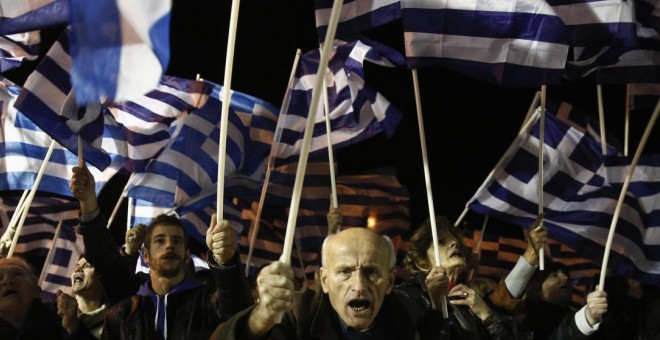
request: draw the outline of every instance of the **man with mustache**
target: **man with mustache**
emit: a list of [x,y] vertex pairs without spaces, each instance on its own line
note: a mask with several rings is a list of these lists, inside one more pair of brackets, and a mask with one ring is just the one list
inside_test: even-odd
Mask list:
[[276,261],[263,268],[257,280],[260,301],[253,306],[239,313],[217,328],[212,339],[433,339],[443,339],[448,338],[445,332],[447,324],[439,312],[425,310],[393,289],[396,275],[394,248],[390,240],[366,228],[350,228],[330,236],[324,241],[322,249],[322,266],[320,270],[320,284],[316,284],[295,293],[293,286],[293,274],[290,266]]
[[135,268],[131,268],[125,257],[121,256],[106,227],[107,222],[100,214],[94,190],[94,180],[87,168],[74,167],[70,187],[73,194],[80,202],[81,224],[76,231],[83,236],[85,245],[85,257],[101,275],[103,286],[115,299],[129,292],[130,297],[120,302],[107,311],[102,337],[108,339],[207,339],[217,325],[252,303],[249,285],[240,270],[240,261],[237,249],[235,232],[225,220],[218,223],[214,214],[206,236],[206,243],[208,247],[208,260],[214,283],[201,284],[186,275],[185,266],[190,254],[187,234],[182,223],[176,216],[164,215],[156,216],[147,227],[142,252],[145,261],[150,267],[149,280],[137,288],[134,276]]

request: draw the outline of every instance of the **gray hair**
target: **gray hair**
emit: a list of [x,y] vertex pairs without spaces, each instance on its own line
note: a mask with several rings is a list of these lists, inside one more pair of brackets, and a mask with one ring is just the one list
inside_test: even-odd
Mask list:
[[[390,269],[395,267],[396,263],[396,257],[393,243],[391,239],[386,235],[381,235],[387,245],[390,262]],[[321,251],[321,266],[326,268],[326,249],[327,245],[332,238],[338,234],[332,234],[327,236],[324,240],[322,244]]]

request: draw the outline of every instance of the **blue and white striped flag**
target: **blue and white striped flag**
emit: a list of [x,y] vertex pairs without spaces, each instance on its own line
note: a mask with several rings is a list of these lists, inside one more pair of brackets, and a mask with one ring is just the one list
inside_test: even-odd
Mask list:
[[77,88],[73,89],[68,77],[72,57],[68,54],[70,33],[65,31],[27,81],[16,106],[58,141],[70,150],[77,152],[78,135],[83,136],[85,160],[102,169],[113,161],[113,167],[120,168],[133,172],[143,170],[149,160],[159,153],[169,139],[170,125],[177,119],[185,117],[187,113],[204,102],[203,83],[169,76],[163,76],[155,89],[130,101],[105,105],[99,110],[92,111],[88,110],[82,115],[78,112],[76,103],[72,98],[77,96]]
[[71,0],[72,57],[73,57],[71,76],[73,86],[76,90],[76,100],[80,107],[90,103],[114,102],[134,99],[156,88],[164,71],[168,66],[170,55],[169,46],[170,14],[172,2],[159,0],[145,0],[137,2],[122,0],[98,0],[93,3],[83,0]]
[[[578,251],[585,257],[597,263],[602,263],[604,249],[621,187],[622,177],[625,167],[614,167],[607,163],[618,159],[616,150],[609,147],[608,156],[601,155],[600,143],[590,136],[557,119],[551,114],[546,114],[544,145],[544,222],[549,230],[549,237],[557,240]],[[658,166],[658,154],[645,156],[639,164],[624,200],[612,245],[608,267],[618,274],[651,284],[660,284],[660,246],[658,234],[660,227],[660,199]],[[527,228],[537,215],[538,185],[538,121],[531,131],[518,137],[506,152],[502,166],[495,169],[492,180],[483,184],[469,202],[470,209]],[[538,112],[532,118],[538,120]]]
[[[14,103],[20,91],[20,87],[5,79],[0,78],[0,100],[3,110],[0,121],[0,190],[22,190],[31,189],[52,140],[50,136],[23,114],[14,108]],[[50,159],[40,183],[38,190],[71,197],[69,185],[73,167],[78,165],[77,156],[60,145],[56,143]],[[96,180],[96,193],[100,192],[106,182],[117,172],[113,168],[108,168],[102,172],[88,163],[88,167]]]
[[[222,86],[207,82],[210,95],[204,106],[192,112],[186,117],[174,123],[172,128],[171,139],[159,156],[151,161],[143,173],[134,174],[129,183],[128,196],[152,202],[164,206],[184,206],[196,197],[208,195],[217,182],[219,126],[220,120]],[[228,121],[225,184],[228,197],[241,194],[247,188],[252,188],[255,193],[246,193],[252,197],[257,196],[265,174],[265,160],[270,150],[277,119],[277,109],[269,103],[242,93],[232,91]],[[229,191],[233,187],[241,188],[233,192]]]
[[[390,137],[404,115],[373,87],[365,82],[364,62],[368,61],[383,66],[404,66],[404,58],[397,51],[373,41],[363,39],[349,43],[336,42],[332,58],[329,60],[326,85],[330,110],[331,139],[334,147],[338,148],[361,141],[383,131]],[[296,160],[300,152],[319,61],[319,50],[313,50],[303,55],[296,71],[293,87],[288,89],[286,108],[280,116],[277,129],[281,132],[281,138],[275,142],[273,156],[279,158],[278,162]],[[327,133],[323,103],[320,99],[316,114],[316,118],[310,151],[310,155],[316,152],[327,152]]]
[[[32,203],[17,243],[15,250],[15,255],[24,258],[40,271],[44,267],[46,271],[41,287],[47,298],[54,298],[56,293],[59,289],[70,294],[71,286],[70,278],[75,265],[83,253],[84,247],[81,237],[77,237],[74,228],[78,223],[78,213],[79,207],[77,201],[58,198],[37,196]],[[0,209],[7,218],[2,218],[2,234],[8,226],[4,222],[14,214],[20,196],[4,196],[0,200]],[[55,248],[51,263],[44,263],[49,251],[54,246]],[[53,240],[59,221],[63,222],[58,240]]]
[[477,0],[450,0],[444,1],[402,0],[402,17],[407,58],[409,67],[420,67],[432,65],[442,65],[461,73],[492,83],[510,86],[535,86],[560,83],[569,51],[567,31],[564,24],[554,9],[543,0],[509,0],[499,1]]
[[8,35],[0,36],[0,73],[19,67],[23,60],[36,60],[39,54],[40,38],[40,33],[36,31],[19,33]]
[[49,27],[68,23],[69,19],[69,0],[32,0],[26,1],[4,0],[0,0],[0,35],[6,35],[18,33],[22,33],[44,29]]
[[[372,28],[397,20],[401,18],[401,11],[400,0],[345,0],[343,4],[335,36],[336,39],[347,41],[353,41],[363,32]],[[334,1],[330,0],[314,0],[315,10],[316,25],[319,42],[324,42],[330,17],[331,11]]]

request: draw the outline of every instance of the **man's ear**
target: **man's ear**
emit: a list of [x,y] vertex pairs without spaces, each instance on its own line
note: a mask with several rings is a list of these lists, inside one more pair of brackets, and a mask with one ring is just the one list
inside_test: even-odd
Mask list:
[[324,267],[320,267],[319,270],[319,277],[321,282],[322,288],[324,293],[328,293],[327,282],[328,276],[327,278],[328,273],[326,269]]
[[149,265],[150,256],[149,251],[145,246],[142,246],[141,251],[142,256],[145,263]]
[[392,268],[389,273],[388,277],[389,281],[388,285],[387,294],[391,293],[391,292],[394,287],[395,282],[397,273],[397,269],[396,268]]

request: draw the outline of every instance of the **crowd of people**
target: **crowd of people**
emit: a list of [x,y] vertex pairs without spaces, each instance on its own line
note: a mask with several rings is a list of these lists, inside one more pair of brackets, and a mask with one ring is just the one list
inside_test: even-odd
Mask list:
[[[493,339],[660,339],[660,295],[657,287],[642,285],[633,280],[607,285],[609,293],[596,288],[588,294],[585,305],[577,311],[568,308],[572,292],[565,269],[556,263],[547,262],[544,270],[539,270],[539,253],[547,239],[547,229],[537,221],[529,228],[528,247],[509,274],[498,283],[477,279],[467,280],[468,260],[456,230],[446,217],[438,217],[436,225],[438,243],[434,245],[430,221],[415,229],[403,263],[410,275],[410,279],[400,280],[397,276],[395,249],[390,239],[367,228],[341,228],[337,211],[330,212],[328,220],[330,232],[320,250],[321,261],[315,282],[298,289],[289,264],[275,261],[262,268],[252,285],[242,273],[236,234],[227,221],[219,221],[213,216],[206,236],[208,275],[195,275],[191,264],[188,237],[179,217],[159,214],[148,226],[136,226],[126,233],[124,246],[116,245],[107,228],[95,195],[93,178],[86,168],[75,167],[69,187],[80,203],[80,224],[75,230],[84,239],[85,251],[71,277],[71,295],[59,291],[56,302],[42,302],[37,278],[28,262],[16,257],[0,259],[0,339]],[[134,271],[139,255],[150,267],[149,274]]]

